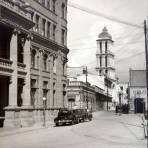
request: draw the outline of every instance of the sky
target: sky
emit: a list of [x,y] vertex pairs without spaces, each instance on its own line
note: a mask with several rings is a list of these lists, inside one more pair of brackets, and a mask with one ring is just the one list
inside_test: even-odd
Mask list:
[[[71,7],[68,5],[68,28],[67,45],[70,50],[68,57],[68,66],[71,67],[88,66],[88,71],[95,72],[96,62],[97,64],[96,57],[97,45],[96,43],[99,33],[101,33],[104,26],[106,26],[114,41],[113,48],[112,46],[112,51],[115,55],[115,62],[116,74],[120,82],[127,82],[129,79],[129,68],[134,69],[145,69],[145,58],[144,33],[143,28],[139,28],[128,25],[123,24],[113,21],[104,18],[100,16],[96,16]],[[144,20],[148,18],[148,0],[69,0],[69,4],[71,3],[81,5],[79,6],[85,7],[103,14],[107,16],[116,18],[123,21],[143,26]]]

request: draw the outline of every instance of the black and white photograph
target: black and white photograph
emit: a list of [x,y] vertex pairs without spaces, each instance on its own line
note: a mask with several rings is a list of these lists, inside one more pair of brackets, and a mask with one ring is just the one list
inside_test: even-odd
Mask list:
[[148,100],[148,0],[0,0],[0,148],[146,148],[148,140],[148,108],[147,104]]

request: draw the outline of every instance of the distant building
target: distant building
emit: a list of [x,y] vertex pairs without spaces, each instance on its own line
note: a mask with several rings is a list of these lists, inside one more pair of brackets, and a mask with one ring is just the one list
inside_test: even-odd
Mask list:
[[125,82],[123,83],[120,82],[118,85],[120,89],[121,93],[122,91],[121,99],[121,103],[122,105],[130,103],[127,101],[129,101],[128,98],[129,97],[128,94],[128,83]]
[[66,88],[67,82],[66,73],[67,55],[69,51],[67,48],[67,0],[2,0],[0,3],[0,99],[0,116],[4,121],[0,120],[2,126],[29,126],[34,124],[43,122],[43,97],[47,98],[45,103],[46,111],[46,121],[53,121],[53,118],[56,114],[59,108],[65,107],[66,100]]
[[[114,41],[113,42],[112,37],[108,32],[108,31],[106,27],[104,27],[102,31],[98,36],[97,43],[97,50],[96,54],[97,64],[96,68],[95,68],[99,76],[104,76],[104,86],[107,93],[107,96],[109,91],[112,92],[113,92],[113,82],[117,81],[116,80],[115,75],[114,58],[115,56],[111,50],[112,50],[112,45]],[[107,111],[110,108],[112,99],[110,101],[110,98],[108,97],[106,99],[107,107]]]
[[112,46],[113,42],[112,37],[108,32],[107,28],[105,26],[102,31],[98,36],[97,43],[97,50],[96,54],[97,62],[96,71],[97,71],[99,75],[105,75],[107,78],[112,80],[115,81],[115,74],[114,59],[114,55],[111,50],[112,50]]
[[147,96],[146,79],[146,70],[134,70],[130,69],[129,72],[129,95],[130,101],[129,99],[130,103],[130,109],[135,111],[136,112],[143,112],[146,108],[147,110]]
[[[106,88],[104,85],[104,77],[101,77],[97,75],[94,75],[88,74],[87,78],[88,82],[87,87],[86,84],[86,75],[83,74],[76,77],[68,77],[67,94],[69,107],[87,108],[87,104],[90,109],[91,107],[93,111],[98,110],[107,110],[107,104],[106,100],[108,99],[110,103],[112,98],[112,97],[110,88],[109,90],[108,88],[108,94],[106,89],[105,91],[105,87]],[[111,106],[109,102],[108,105],[109,106]],[[88,97],[88,101],[87,103],[87,99]]]
[[87,83],[87,87],[86,84],[86,83],[85,83],[81,81],[69,81],[67,88],[67,92],[68,104],[68,108],[81,108],[85,109],[87,108],[91,110],[92,108],[92,110],[96,110],[96,101],[95,92],[95,88],[88,83]]

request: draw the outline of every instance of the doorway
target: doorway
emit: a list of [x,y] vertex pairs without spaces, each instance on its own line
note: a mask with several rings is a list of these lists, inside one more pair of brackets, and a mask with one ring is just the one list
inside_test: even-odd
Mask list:
[[0,127],[3,127],[5,117],[5,113],[4,109],[7,105],[8,107],[8,103],[9,89],[9,77],[7,76],[0,76]]
[[145,111],[145,103],[143,98],[136,98],[134,101],[135,113],[144,113]]

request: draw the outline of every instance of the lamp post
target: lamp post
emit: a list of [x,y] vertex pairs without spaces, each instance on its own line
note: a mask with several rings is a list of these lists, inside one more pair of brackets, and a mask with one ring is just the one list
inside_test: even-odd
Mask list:
[[85,74],[86,78],[86,98],[87,108],[88,110],[88,100],[89,102],[88,95],[88,90],[87,86],[88,88],[87,82],[88,84],[87,79],[88,74],[87,70],[87,66],[83,68],[83,74]]
[[43,125],[45,128],[46,124],[45,114],[46,102],[46,97],[43,97]]
[[120,116],[122,112],[121,107],[121,102],[122,94],[123,94],[121,90],[119,92],[119,114]]

